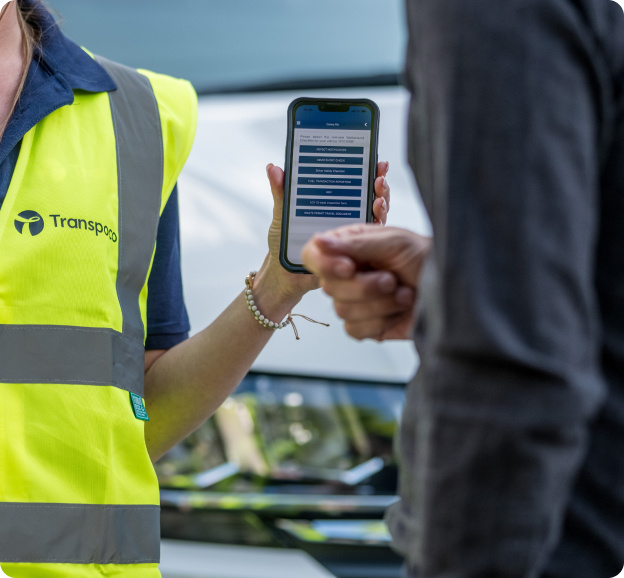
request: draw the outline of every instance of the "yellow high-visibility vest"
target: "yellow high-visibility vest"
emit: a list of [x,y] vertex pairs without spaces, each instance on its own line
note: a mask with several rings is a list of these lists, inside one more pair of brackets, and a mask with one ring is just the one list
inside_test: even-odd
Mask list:
[[159,496],[157,480],[145,446],[143,391],[147,282],[153,258],[159,218],[190,151],[195,132],[197,108],[196,94],[189,83],[144,71],[139,72],[99,59],[117,84],[118,91],[94,94],[76,91],[74,103],[50,114],[24,136],[14,174],[0,214],[0,565],[6,575],[23,578],[159,577]]

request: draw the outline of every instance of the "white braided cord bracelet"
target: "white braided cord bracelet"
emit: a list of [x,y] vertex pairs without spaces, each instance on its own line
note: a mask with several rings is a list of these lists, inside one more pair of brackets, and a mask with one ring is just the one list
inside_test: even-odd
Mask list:
[[288,325],[292,326],[297,340],[300,339],[297,329],[294,323],[293,316],[297,316],[314,323],[329,327],[329,324],[316,321],[306,316],[299,314],[293,314],[289,312],[286,318],[280,322],[274,322],[268,319],[259,309],[255,302],[253,291],[253,287],[255,276],[257,272],[251,271],[245,280],[246,287],[245,294],[248,308],[259,324],[269,329],[276,330],[284,328]]

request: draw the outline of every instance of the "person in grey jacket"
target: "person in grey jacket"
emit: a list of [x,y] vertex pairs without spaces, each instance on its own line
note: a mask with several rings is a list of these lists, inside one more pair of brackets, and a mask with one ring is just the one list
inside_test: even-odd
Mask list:
[[406,555],[408,578],[609,578],[621,572],[624,562],[624,18],[620,6],[609,0],[407,0],[410,37],[405,75],[412,95],[409,120],[409,159],[433,225],[434,243],[401,229],[348,228],[314,238],[305,249],[305,265],[320,276],[353,337],[406,338],[416,317],[415,341],[423,363],[409,388],[400,433],[400,500],[387,514],[396,547]]

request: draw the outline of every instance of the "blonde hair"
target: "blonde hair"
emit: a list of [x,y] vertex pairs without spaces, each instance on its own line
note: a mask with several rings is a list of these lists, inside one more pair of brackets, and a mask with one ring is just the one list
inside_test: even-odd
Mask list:
[[7,124],[17,105],[25,84],[30,64],[33,57],[35,47],[38,41],[38,33],[29,22],[33,9],[25,9],[20,6],[20,2],[16,2],[16,9],[18,21],[22,35],[22,45],[23,65],[22,76],[13,102],[8,115],[4,122],[0,126],[0,139],[3,134]]

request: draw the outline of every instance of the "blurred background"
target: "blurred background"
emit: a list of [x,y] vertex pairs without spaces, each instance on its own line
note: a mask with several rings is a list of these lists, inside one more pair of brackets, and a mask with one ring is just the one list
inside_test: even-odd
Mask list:
[[[399,578],[401,561],[389,546],[389,536],[382,519],[384,509],[395,500],[397,473],[391,442],[402,410],[405,386],[419,363],[411,343],[357,342],[347,337],[327,297],[318,291],[306,297],[296,311],[330,323],[330,328],[304,323],[298,324],[302,340],[297,342],[288,328],[276,334],[242,383],[214,417],[157,463],[162,498],[163,578]],[[283,167],[288,103],[300,96],[371,98],[381,109],[379,159],[390,161],[391,207],[388,223],[426,234],[431,230],[406,161],[405,129],[407,94],[400,84],[406,40],[402,0],[231,0],[227,2],[206,0],[49,0],[68,36],[93,52],[128,65],[189,79],[199,94],[199,121],[195,146],[179,183],[183,279],[193,332],[202,329],[241,291],[246,273],[259,267],[266,253],[272,201],[264,168],[270,161]]]

